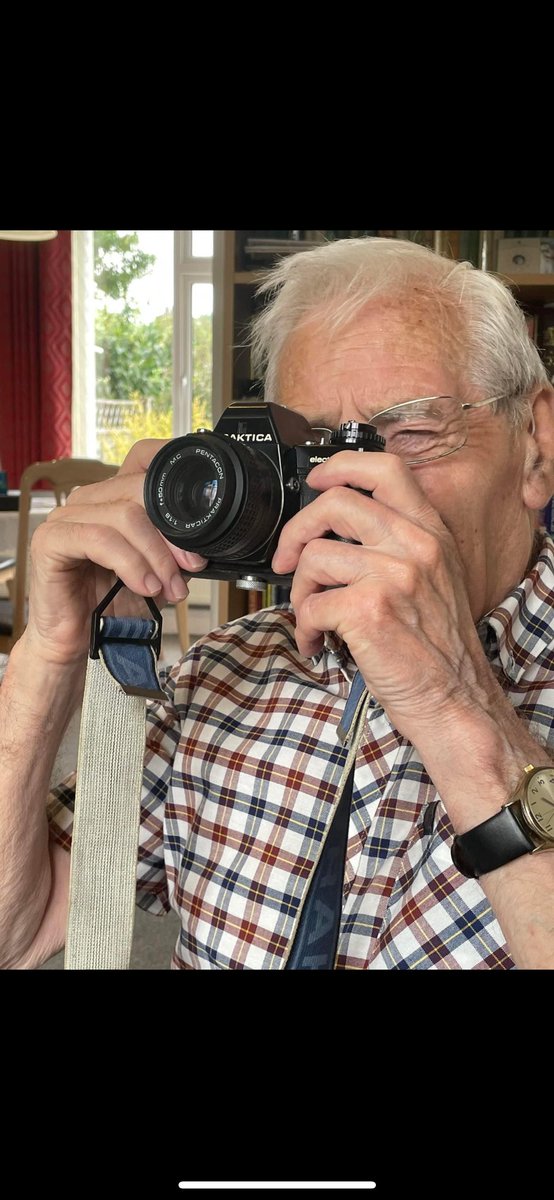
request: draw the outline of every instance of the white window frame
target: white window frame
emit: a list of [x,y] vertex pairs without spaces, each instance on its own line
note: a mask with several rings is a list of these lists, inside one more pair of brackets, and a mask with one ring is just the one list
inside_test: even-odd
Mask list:
[[192,256],[192,230],[186,231],[174,231],[174,317],[173,340],[173,430],[175,437],[191,432],[192,411],[192,286],[196,283],[213,283],[213,258]]
[[[94,231],[72,231],[72,307],[73,341],[72,454],[77,457],[96,458],[96,394],[94,270]],[[173,231],[174,243],[173,398],[173,427],[174,437],[191,431],[192,407],[192,288],[194,283],[213,283],[213,258],[192,256],[192,231]],[[210,628],[219,624],[219,583],[210,580]],[[205,581],[198,581],[198,587],[205,585]],[[191,588],[193,602],[195,584]]]
[[[192,382],[193,366],[192,343],[192,288],[195,283],[213,283],[213,258],[192,256],[192,230],[184,231],[174,231],[174,311],[173,344],[173,436],[181,436],[192,431]],[[213,579],[209,584],[210,606],[210,628],[214,628],[220,623],[219,612],[219,582]],[[189,585],[191,603],[195,601],[195,587],[204,589],[207,581],[199,580],[196,586],[193,579]]]

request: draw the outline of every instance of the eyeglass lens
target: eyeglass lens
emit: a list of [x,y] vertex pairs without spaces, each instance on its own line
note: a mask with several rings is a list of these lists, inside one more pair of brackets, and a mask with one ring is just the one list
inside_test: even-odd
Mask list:
[[443,396],[421,401],[416,401],[396,406],[370,419],[377,431],[385,440],[385,450],[411,462],[426,461],[444,456],[463,446],[467,433],[465,414],[459,401],[453,397]]

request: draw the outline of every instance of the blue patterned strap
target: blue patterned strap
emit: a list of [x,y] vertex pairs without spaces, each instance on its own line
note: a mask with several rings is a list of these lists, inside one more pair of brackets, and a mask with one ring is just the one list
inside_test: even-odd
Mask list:
[[367,692],[366,685],[359,669],[356,673],[352,682],[344,713],[337,731],[339,739],[343,745],[348,741],[354,721],[362,699]]
[[354,772],[352,765],[346,781],[303,906],[292,948],[284,969],[323,970],[334,970],[341,918],[344,870]]
[[165,699],[165,694],[160,688],[156,670],[156,661],[154,643],[157,633],[154,622],[148,619],[133,617],[109,617],[102,617],[98,638],[98,648],[107,668],[126,694],[151,698]]
[[136,617],[122,617],[104,616],[105,610],[124,586],[119,578],[92,613],[89,657],[96,660],[102,650],[102,657],[111,673],[126,694],[164,699],[164,694],[160,689],[154,664],[160,655],[162,630],[162,615],[151,597],[144,598],[152,616],[152,620]]
[[336,809],[308,889],[296,930],[292,949],[283,969],[334,970],[342,913],[344,872],[357,746],[361,736],[369,697],[363,677],[358,671],[353,681],[342,719],[338,728],[339,740],[344,744],[351,743],[343,764],[342,777],[343,783]]

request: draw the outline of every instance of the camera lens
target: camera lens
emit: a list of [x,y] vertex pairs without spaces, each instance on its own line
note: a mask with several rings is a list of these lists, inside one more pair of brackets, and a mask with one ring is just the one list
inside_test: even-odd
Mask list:
[[283,497],[280,476],[270,459],[255,448],[218,433],[199,433],[175,439],[162,448],[153,460],[146,474],[144,495],[147,514],[168,540],[184,549],[193,550],[209,558],[216,556],[223,562],[253,555],[266,543],[277,525],[282,511]]
[[167,506],[172,512],[180,514],[182,520],[189,523],[208,514],[217,499],[219,478],[214,478],[214,466],[201,457],[190,460],[188,472],[171,471],[168,476],[165,494]]

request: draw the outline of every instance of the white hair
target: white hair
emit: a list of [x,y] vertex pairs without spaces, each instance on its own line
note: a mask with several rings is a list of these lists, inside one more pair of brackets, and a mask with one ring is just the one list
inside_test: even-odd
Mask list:
[[317,316],[321,328],[331,331],[347,326],[370,301],[403,302],[408,306],[423,306],[443,331],[446,357],[455,349],[455,364],[461,375],[461,385],[483,395],[501,395],[509,398],[498,406],[508,411],[516,428],[521,425],[529,410],[527,396],[550,380],[536,347],[529,336],[524,315],[508,287],[490,273],[474,268],[470,262],[457,262],[410,241],[370,237],[339,240],[288,256],[267,272],[256,294],[266,300],[263,309],[252,323],[250,340],[253,373],[265,376],[265,399],[279,401],[278,382],[280,359],[287,340],[294,331]]

